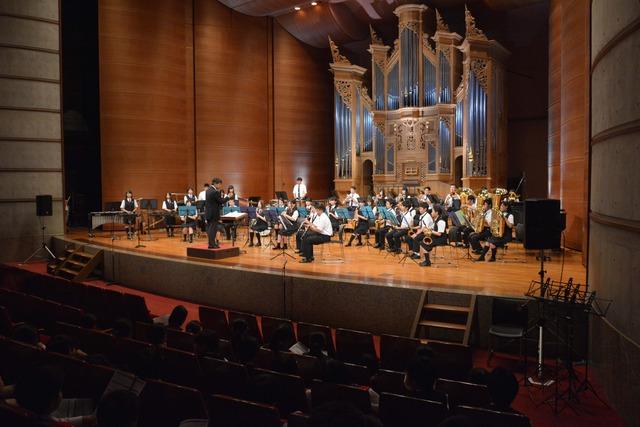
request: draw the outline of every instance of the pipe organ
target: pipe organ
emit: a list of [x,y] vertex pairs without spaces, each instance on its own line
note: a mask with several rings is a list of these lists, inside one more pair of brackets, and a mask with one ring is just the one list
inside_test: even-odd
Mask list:
[[341,192],[355,185],[363,195],[381,187],[398,191],[402,186],[415,187],[428,185],[442,193],[453,183],[474,189],[498,187],[506,185],[506,112],[503,63],[509,53],[497,41],[488,39],[476,25],[472,14],[465,8],[465,39],[456,33],[451,32],[439,13],[435,10],[436,32],[430,36],[425,30],[429,9],[426,5],[409,5],[399,6],[394,12],[398,18],[398,36],[392,48],[385,45],[371,28],[371,96],[363,79],[367,69],[350,63],[333,41],[329,39],[332,56],[331,70],[334,77],[335,127],[335,189]]

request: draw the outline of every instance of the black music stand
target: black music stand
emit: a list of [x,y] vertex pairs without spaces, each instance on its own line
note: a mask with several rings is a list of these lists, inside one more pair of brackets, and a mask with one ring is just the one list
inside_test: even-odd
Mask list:
[[284,191],[275,191],[275,195],[277,199],[288,200],[288,196],[286,192]]
[[[108,212],[116,212],[120,214],[123,214],[120,210],[121,203],[116,201],[112,201],[114,202],[106,202],[105,205],[105,211]],[[115,240],[120,240],[120,236],[116,235],[115,227],[114,226],[115,222],[112,221],[111,226],[111,236],[112,245]],[[115,215],[113,215],[112,218],[115,218]]]
[[[146,228],[147,236],[146,241],[150,241],[154,240],[151,234],[151,210],[158,210],[158,203],[157,199],[146,199],[144,198],[140,200],[139,206],[141,210],[146,210],[147,215],[146,222],[147,227]],[[138,247],[145,247],[143,246],[135,246]],[[140,239],[138,236],[138,242]],[[137,244],[140,245],[140,243]]]

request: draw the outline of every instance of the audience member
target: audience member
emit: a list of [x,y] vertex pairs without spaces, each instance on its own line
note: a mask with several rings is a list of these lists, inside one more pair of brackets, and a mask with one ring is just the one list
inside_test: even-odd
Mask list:
[[203,357],[222,358],[219,350],[219,339],[217,333],[214,331],[205,329],[195,336],[194,341],[194,350],[195,354],[199,357]]
[[79,322],[79,326],[80,326],[86,329],[95,329],[97,325],[97,318],[94,314],[90,313],[85,313],[80,317]]
[[45,349],[45,345],[40,342],[40,336],[38,330],[34,327],[30,325],[25,323],[18,326],[14,329],[13,338],[14,340],[30,345],[39,347],[41,349]]
[[80,359],[84,359],[87,355],[82,350],[78,349],[76,344],[70,336],[62,334],[60,334],[52,337],[49,341],[47,347],[47,351],[54,353],[62,354]]
[[292,355],[287,353],[289,349],[295,341],[293,330],[289,324],[283,323],[272,334],[268,347],[271,349],[272,353],[271,369],[278,372],[293,374],[297,374],[297,364]]
[[441,402],[446,405],[447,401],[446,394],[434,390],[434,386],[436,378],[436,372],[431,362],[428,358],[419,356],[412,359],[408,364],[404,379],[404,386],[411,396],[434,401]]
[[114,337],[121,338],[132,338],[132,326],[131,322],[127,319],[120,318],[115,320],[111,333]]
[[140,409],[140,405],[138,396],[131,392],[126,390],[116,390],[105,395],[101,400],[96,411],[97,427],[136,427]]
[[200,321],[196,320],[190,320],[185,327],[185,332],[195,335],[199,334],[203,329],[203,327]]
[[304,354],[315,357],[323,358],[328,356],[325,333],[320,332],[312,332],[309,336],[309,351]]
[[487,377],[487,383],[489,394],[491,398],[492,405],[495,409],[506,412],[518,412],[511,408],[512,403],[517,395],[518,394],[519,386],[518,382],[513,373],[506,369],[501,367],[496,367]]
[[241,336],[237,342],[237,344],[234,348],[234,359],[237,363],[246,364],[252,364],[259,350],[259,344],[257,339],[253,336],[245,333]]
[[325,404],[313,409],[308,423],[309,427],[382,427],[381,422],[375,417],[365,415],[359,410],[349,403],[335,401]]
[[487,381],[488,372],[486,369],[482,368],[473,368],[470,372],[469,377],[469,381],[472,383],[482,385],[486,385]]
[[166,331],[165,326],[159,324],[155,324],[148,330],[147,337],[147,341],[154,346],[161,347],[166,345]]
[[166,326],[172,329],[182,330],[182,327],[188,316],[188,312],[186,308],[181,305],[177,305],[172,311],[168,319]]
[[346,366],[342,361],[336,359],[326,358],[324,363],[322,375],[323,382],[324,381],[336,384],[344,384],[348,385],[352,383],[351,382],[348,370]]

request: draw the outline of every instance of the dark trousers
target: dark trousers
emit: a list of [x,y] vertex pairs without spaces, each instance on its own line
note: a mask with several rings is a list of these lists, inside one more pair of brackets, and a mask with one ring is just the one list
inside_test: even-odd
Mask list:
[[474,250],[481,250],[482,248],[479,241],[484,241],[488,239],[491,235],[491,231],[488,227],[484,227],[482,231],[478,233],[475,232],[470,234],[469,238],[469,242],[471,246]]
[[309,231],[301,241],[301,253],[303,257],[309,259],[313,258],[313,245],[325,243],[330,241],[330,236],[325,235]]
[[385,240],[386,236],[390,229],[390,227],[389,226],[385,226],[375,231],[375,243],[380,246],[384,246],[385,244]]
[[419,243],[419,244],[426,252],[430,252],[435,246],[442,246],[447,244],[447,239],[446,235],[442,235],[444,236],[432,236],[432,243],[430,244],[425,244],[421,239]]
[[391,230],[386,236],[390,249],[395,250],[399,249],[401,245],[402,238],[407,235],[409,229],[399,229],[395,230]]
[[488,238],[488,242],[496,246],[497,247],[502,247],[504,246],[512,240],[511,236],[506,233],[511,233],[511,231],[505,227],[505,236],[501,237],[495,237],[491,236]]
[[407,236],[407,242],[409,246],[410,249],[417,253],[418,253],[420,249],[420,245],[422,242],[424,238],[424,232],[423,234],[422,232],[417,234],[412,237]]
[[208,247],[213,247],[216,243],[216,237],[220,224],[218,221],[212,220],[207,223]]

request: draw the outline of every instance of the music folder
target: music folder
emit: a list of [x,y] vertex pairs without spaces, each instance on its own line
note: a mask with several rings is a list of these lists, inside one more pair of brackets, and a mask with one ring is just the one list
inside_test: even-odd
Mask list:
[[178,206],[178,212],[179,216],[193,216],[197,215],[197,211],[196,206]]

